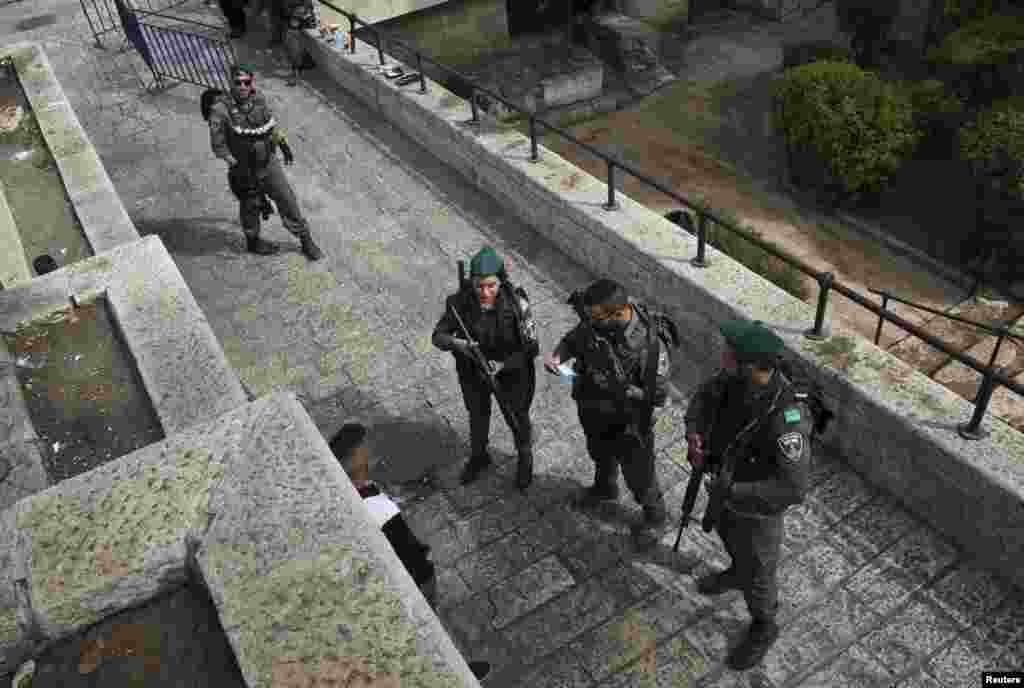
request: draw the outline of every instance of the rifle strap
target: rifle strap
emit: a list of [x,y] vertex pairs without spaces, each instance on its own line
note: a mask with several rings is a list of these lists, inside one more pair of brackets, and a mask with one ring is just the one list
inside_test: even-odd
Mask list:
[[657,334],[655,318],[646,318],[648,346],[644,385],[648,401],[644,414],[645,424],[643,430],[647,429],[653,417],[654,403],[654,396],[656,384],[658,363],[660,356],[660,339]]

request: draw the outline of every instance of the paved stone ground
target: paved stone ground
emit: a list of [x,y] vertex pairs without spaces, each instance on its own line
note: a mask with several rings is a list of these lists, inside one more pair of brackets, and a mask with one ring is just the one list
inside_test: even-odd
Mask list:
[[[325,435],[353,416],[371,422],[384,464],[379,477],[394,485],[413,527],[431,544],[440,569],[440,614],[465,656],[495,664],[487,686],[742,686],[772,688],[864,686],[945,687],[980,685],[980,670],[1024,666],[1024,599],[966,559],[939,535],[869,488],[833,456],[818,454],[813,488],[806,504],[790,513],[781,575],[784,630],[762,668],[739,675],[723,668],[722,657],[748,620],[736,592],[713,600],[695,594],[694,576],[726,563],[718,541],[691,527],[675,555],[673,526],[651,550],[633,551],[627,528],[641,513],[627,496],[611,509],[585,515],[566,507],[567,496],[593,476],[567,388],[541,373],[533,415],[538,429],[535,486],[523,497],[512,487],[512,443],[500,419],[493,424],[492,445],[500,465],[468,489],[457,485],[458,466],[466,456],[468,429],[449,356],[430,350],[429,333],[456,278],[453,262],[488,242],[513,259],[513,273],[535,300],[545,350],[574,323],[565,293],[596,278],[316,73],[295,89],[284,86],[282,69],[253,47],[266,37],[252,34],[239,44],[240,58],[258,63],[258,85],[278,108],[298,160],[288,173],[327,258],[308,264],[274,217],[265,235],[290,247],[275,258],[246,255],[222,164],[213,158],[198,107],[198,88],[183,85],[155,96],[140,96],[124,59],[95,51],[74,0],[41,0],[61,12],[61,23],[37,30],[69,96],[141,232],[161,235],[246,385],[258,396],[278,385],[297,391]],[[687,480],[680,407],[659,418],[657,473],[675,514]],[[6,17],[39,9],[0,8],[0,32]]]

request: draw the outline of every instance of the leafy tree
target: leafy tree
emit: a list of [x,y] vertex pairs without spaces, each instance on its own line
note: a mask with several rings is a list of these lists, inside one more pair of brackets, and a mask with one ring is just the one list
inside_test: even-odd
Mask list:
[[806,172],[823,181],[824,188],[837,194],[840,200],[855,200],[859,197],[880,192],[888,178],[897,170],[919,141],[921,135],[913,123],[914,110],[907,95],[895,86],[885,83],[876,75],[847,62],[820,61],[787,70],[776,88],[775,125],[784,135],[788,149],[802,161],[812,161],[824,169],[794,169],[797,177]]

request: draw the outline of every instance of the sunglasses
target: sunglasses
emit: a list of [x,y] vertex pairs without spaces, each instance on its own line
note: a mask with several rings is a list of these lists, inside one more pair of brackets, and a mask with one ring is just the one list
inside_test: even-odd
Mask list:
[[238,78],[234,80],[234,83],[240,85],[247,85],[252,84],[253,78]]

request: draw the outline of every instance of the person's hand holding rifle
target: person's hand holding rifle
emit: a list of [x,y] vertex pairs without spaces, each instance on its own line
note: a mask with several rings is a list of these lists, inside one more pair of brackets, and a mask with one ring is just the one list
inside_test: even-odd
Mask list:
[[704,450],[703,435],[691,431],[686,437],[688,446],[687,458],[691,466],[691,476],[689,480],[681,509],[681,521],[673,551],[677,552],[683,531],[691,518],[703,479],[708,469],[708,462]]
[[519,424],[514,412],[509,409],[505,400],[500,391],[496,377],[500,371],[500,367],[494,364],[485,357],[480,349],[479,344],[473,338],[454,305],[449,304],[449,309],[463,333],[464,339],[455,339],[455,345],[458,351],[473,360],[489,387],[514,437],[518,438],[520,433]]

